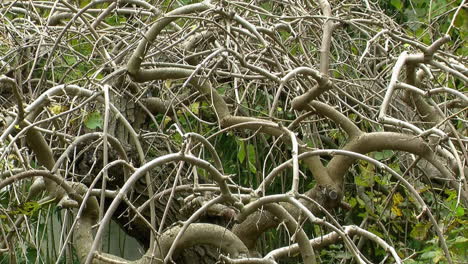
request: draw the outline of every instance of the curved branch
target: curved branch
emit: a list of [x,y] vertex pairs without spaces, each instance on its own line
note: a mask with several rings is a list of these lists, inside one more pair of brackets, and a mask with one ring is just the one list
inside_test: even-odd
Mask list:
[[192,247],[196,245],[203,244],[211,245],[214,247],[221,249],[222,252],[229,255],[234,258],[241,257],[248,257],[248,250],[241,240],[233,233],[229,230],[218,225],[203,223],[191,223],[180,238],[176,240],[177,235],[181,230],[181,226],[174,226],[164,232],[157,241],[158,245],[157,246],[158,250],[155,257],[157,263],[164,263],[160,260],[164,259],[172,245],[176,242],[176,246],[175,256],[181,249]]
[[[433,150],[421,139],[417,137],[393,132],[376,132],[364,134],[347,143],[343,150],[364,154],[375,151],[379,151],[387,149],[390,150],[403,151],[420,156],[425,159],[438,169],[446,179],[454,180],[454,179],[449,170],[437,160]],[[343,156],[335,156],[329,163],[327,168],[330,176],[334,181],[342,183],[345,174],[354,161],[354,158]]]
[[241,212],[238,216],[236,220],[242,223],[249,215],[256,216],[252,214],[262,206],[279,219],[275,222],[280,222],[284,221],[288,230],[290,234],[295,234],[297,240],[299,245],[300,250],[304,263],[316,263],[315,256],[314,252],[303,229],[299,226],[296,220],[287,212],[285,208],[275,203],[280,201],[289,202],[289,197],[285,195],[273,195],[271,196],[263,197],[249,204],[243,208]]
[[[85,134],[75,138],[74,140],[67,148],[57,160],[54,166],[51,170],[52,173],[55,173],[58,169],[61,164],[67,157],[70,152],[79,144],[88,140],[90,140],[100,138],[103,136],[103,132],[93,132],[95,133],[91,133]],[[118,140],[118,139],[110,135],[107,135],[110,143],[118,153],[120,157],[124,160],[128,161],[128,158],[124,149]]]
[[352,140],[353,139],[364,133],[350,120],[350,119],[337,110],[330,106],[324,103],[317,101],[313,101],[308,105],[311,109],[310,110],[315,112],[320,115],[322,115],[328,118],[334,122],[344,130]]
[[223,173],[224,173],[222,163],[218,154],[212,144],[204,137],[197,133],[193,132],[189,132],[189,133],[184,134],[184,137],[189,137],[194,139],[199,142],[204,146],[205,146],[211,155],[213,159],[217,169]]
[[178,19],[178,15],[188,14],[196,12],[202,12],[214,7],[207,2],[203,2],[199,3],[180,7],[168,13],[163,17],[158,20],[146,33],[142,39],[129,60],[127,64],[127,69],[129,74],[133,77],[139,80],[141,69],[141,64],[146,55],[150,45],[156,38],[163,29],[172,22]]
[[101,221],[101,224],[98,229],[92,245],[86,259],[86,264],[90,264],[104,231],[104,227],[108,224],[113,214],[122,200],[133,187],[137,180],[139,179],[154,167],[159,166],[172,161],[185,161],[202,168],[206,170],[218,184],[220,188],[222,196],[228,201],[236,201],[228,187],[226,181],[229,177],[224,176],[209,163],[205,161],[190,155],[186,155],[182,153],[174,153],[159,157],[145,164],[134,172],[125,183],[120,190],[115,198],[110,205],[107,211]]
[[[395,249],[382,239],[374,234],[366,230],[354,225],[349,226],[344,226],[343,232],[350,237],[354,236],[359,235],[373,241],[378,244],[386,251],[390,252],[394,259],[397,264],[402,263],[400,258]],[[334,244],[342,240],[342,236],[334,231],[322,236],[312,239],[309,241],[311,245],[314,249],[320,249],[327,246]],[[281,258],[287,257],[293,255],[298,254],[300,249],[298,244],[294,244],[289,246],[281,248],[276,249],[269,252],[264,258],[265,260],[271,259],[275,260]]]
[[[231,129],[236,128],[246,128],[252,130],[259,130],[260,132],[268,134],[277,137],[282,137],[285,131],[279,127],[279,125],[273,122],[266,120],[259,119],[250,117],[229,116],[220,122],[222,127]],[[315,157],[310,158],[305,160],[306,165],[312,173],[319,184],[327,185],[336,186],[329,176],[325,168],[319,158]],[[311,150],[306,147],[304,147],[302,142],[298,142],[299,144],[299,151],[300,153]],[[284,138],[290,138],[289,136]]]
[[[324,155],[328,155],[335,156],[334,158],[339,157],[334,155],[342,155],[347,157],[353,160],[357,159],[361,159],[374,164],[377,168],[383,169],[387,171],[394,177],[400,181],[410,192],[415,199],[415,200],[421,208],[421,212],[420,216],[425,213],[429,218],[435,229],[442,247],[447,258],[449,263],[453,263],[444,237],[442,231],[427,205],[422,198],[416,189],[403,177],[397,173],[392,169],[386,165],[372,158],[365,156],[365,155],[347,150],[316,150],[299,155],[298,159],[303,159],[310,156]],[[280,165],[280,166],[284,168],[293,160],[288,160],[288,161]],[[312,215],[309,220],[317,219]],[[303,210],[307,214],[311,213],[307,210]],[[301,206],[297,201],[295,204]],[[270,199],[272,198],[266,197]]]

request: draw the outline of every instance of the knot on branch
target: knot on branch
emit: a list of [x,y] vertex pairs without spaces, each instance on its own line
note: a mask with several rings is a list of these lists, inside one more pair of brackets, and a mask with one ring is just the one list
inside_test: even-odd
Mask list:
[[342,193],[340,189],[335,187],[335,186],[330,185],[322,186],[324,185],[319,185],[319,188],[321,188],[322,193],[325,199],[325,205],[331,204],[331,203],[335,204],[335,203],[339,204],[339,202],[342,198]]
[[332,190],[330,192],[329,190],[328,196],[330,199],[335,200],[338,198],[338,193],[336,191]]
[[[318,184],[309,192],[308,196],[318,203],[319,205],[328,210],[336,208],[340,206],[343,195],[341,188],[331,185],[326,185]],[[313,207],[313,212],[319,212],[320,210],[317,205],[311,204],[312,209]]]

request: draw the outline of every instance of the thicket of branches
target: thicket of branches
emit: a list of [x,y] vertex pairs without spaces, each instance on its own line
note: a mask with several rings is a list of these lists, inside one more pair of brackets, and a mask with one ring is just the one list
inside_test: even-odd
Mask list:
[[[370,1],[163,1],[123,0],[59,1],[4,1],[0,3],[0,99],[1,103],[0,168],[0,262],[5,263],[166,263],[284,263],[460,263],[466,259],[468,245],[465,210],[468,200],[467,171],[467,107],[466,26],[466,5],[461,1],[426,6],[425,1],[394,1],[377,4]],[[136,261],[107,252],[103,242],[118,239],[115,233],[104,234],[111,221],[116,221],[127,234],[135,238],[144,250]],[[405,24],[412,9],[420,20]]]

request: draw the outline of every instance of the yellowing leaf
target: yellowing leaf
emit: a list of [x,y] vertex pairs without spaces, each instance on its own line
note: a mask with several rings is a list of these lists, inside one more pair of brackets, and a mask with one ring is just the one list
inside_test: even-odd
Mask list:
[[40,204],[34,201],[29,201],[31,202],[27,202],[21,205],[18,209],[22,214],[28,215],[32,215],[35,211],[39,210],[40,206]]
[[403,215],[401,209],[394,205],[393,205],[391,209],[391,212],[395,215],[399,217]]
[[433,225],[429,222],[426,223],[420,222],[415,225],[410,233],[410,236],[415,239],[418,240],[422,241],[426,239],[430,228]]
[[396,206],[398,206],[404,199],[401,194],[397,192],[397,193],[394,194],[393,199],[393,204]]
[[172,80],[166,80],[164,83],[165,87],[168,89],[170,89],[171,88]]
[[196,103],[192,103],[190,106],[190,110],[191,110],[193,114],[198,115],[199,113],[199,109],[200,103],[198,102],[194,102]]
[[68,108],[68,107],[57,104],[50,106],[49,109],[52,113],[56,114],[56,115],[61,113],[69,109]]
[[8,157],[9,160],[15,160],[20,161],[20,160],[17,155],[13,154],[9,154]]
[[366,187],[370,187],[374,185],[375,167],[373,164],[364,162],[359,162],[359,168],[361,172],[358,176],[357,174],[354,179],[356,184],[360,186]]
[[398,217],[402,216],[403,215],[401,210],[398,206],[404,199],[401,194],[397,192],[397,193],[394,194],[392,198],[393,202],[393,205],[391,209],[391,212]]
[[167,116],[165,116],[164,121],[164,126],[165,128],[168,124],[168,123],[172,121],[171,117]]

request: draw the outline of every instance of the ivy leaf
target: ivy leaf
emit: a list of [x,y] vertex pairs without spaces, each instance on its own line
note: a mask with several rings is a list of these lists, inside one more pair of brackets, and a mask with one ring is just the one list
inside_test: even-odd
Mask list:
[[385,160],[391,158],[393,155],[393,151],[389,150],[384,150],[381,152],[375,152],[374,157],[375,159],[380,161],[381,160]]
[[89,113],[86,118],[84,122],[85,126],[90,129],[102,128],[103,126],[103,120],[101,115],[100,112],[96,111],[95,112]]
[[394,151],[388,150],[384,150],[383,153],[384,159],[387,159],[392,157],[394,153],[392,152]]
[[378,160],[382,160],[383,158],[383,153],[381,152],[376,152],[374,156],[375,159]]

